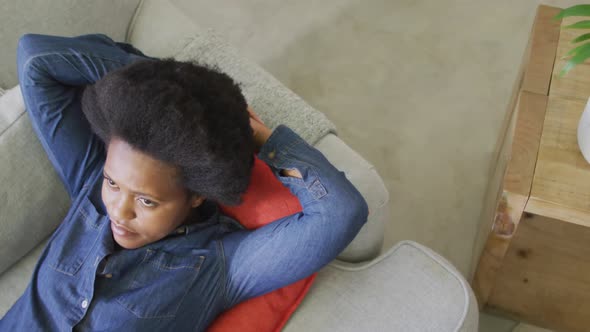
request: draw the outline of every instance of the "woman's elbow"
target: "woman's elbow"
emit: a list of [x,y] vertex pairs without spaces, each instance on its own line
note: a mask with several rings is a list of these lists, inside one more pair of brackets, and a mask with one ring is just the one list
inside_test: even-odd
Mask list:
[[340,172],[339,183],[333,187],[332,196],[332,201],[328,209],[337,214],[336,218],[346,223],[348,228],[356,228],[360,229],[366,222],[369,214],[367,202],[359,191],[354,185],[346,176],[344,172]]
[[17,60],[17,68],[19,79],[22,79],[22,76],[25,71],[25,68],[32,58],[36,57],[35,50],[35,45],[37,41],[39,35],[27,33],[24,34],[18,39],[16,56]]
[[350,214],[352,217],[352,223],[358,226],[359,230],[366,222],[368,218],[369,211],[367,202],[361,194],[357,190],[355,197],[350,203],[350,210],[351,208]]
[[335,250],[332,255],[331,259],[335,258],[347,246],[353,241],[367,221],[368,215],[368,206],[361,194],[355,191],[356,193],[352,195],[347,195],[347,198],[342,200],[338,207],[337,206],[333,212],[337,212],[330,218],[331,227],[330,228],[331,241]]
[[19,37],[17,44],[17,60],[25,58],[29,58],[34,55],[34,48],[38,41],[40,35],[28,33],[25,33]]
[[334,211],[339,211],[339,215],[338,219],[346,225],[347,233],[352,232],[356,235],[367,221],[369,212],[368,209],[368,204],[360,192],[351,184],[349,189],[345,191],[347,195],[342,195],[341,199]]
[[23,79],[25,75],[30,76],[30,72],[32,68],[42,67],[45,57],[53,55],[56,51],[54,43],[52,41],[57,37],[46,35],[29,33],[25,33],[19,37],[17,45],[16,55],[17,61],[17,69],[19,81]]

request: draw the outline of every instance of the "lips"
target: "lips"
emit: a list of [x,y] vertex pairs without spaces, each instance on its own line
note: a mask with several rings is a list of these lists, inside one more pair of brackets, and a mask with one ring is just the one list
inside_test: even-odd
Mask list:
[[132,236],[138,234],[124,227],[116,222],[112,220],[111,221],[111,228],[114,234],[115,234],[122,237],[127,237]]

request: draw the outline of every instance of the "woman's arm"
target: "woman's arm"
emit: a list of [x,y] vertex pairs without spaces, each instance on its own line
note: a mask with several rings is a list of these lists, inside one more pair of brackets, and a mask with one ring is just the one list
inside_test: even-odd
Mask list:
[[227,270],[227,308],[249,298],[260,295],[295,282],[315,272],[332,260],[351,242],[366,221],[368,213],[367,204],[359,192],[346,178],[344,173],[339,171],[316,149],[311,146],[286,126],[279,126],[271,135],[270,130],[262,128],[256,129],[254,123],[255,139],[261,146],[259,157],[267,163],[280,181],[289,188],[292,193],[297,196],[303,208],[302,212],[286,217],[253,231],[242,231],[230,234],[222,240]]
[[35,34],[25,34],[19,39],[17,51],[17,70],[24,102],[33,127],[53,166],[60,177],[72,199],[77,195],[92,172],[104,163],[104,145],[92,132],[88,123],[81,110],[80,99],[84,85],[93,84],[108,72],[126,65],[138,57],[128,53],[121,48],[111,39],[105,35],[97,34],[84,35],[76,37],[65,37]]

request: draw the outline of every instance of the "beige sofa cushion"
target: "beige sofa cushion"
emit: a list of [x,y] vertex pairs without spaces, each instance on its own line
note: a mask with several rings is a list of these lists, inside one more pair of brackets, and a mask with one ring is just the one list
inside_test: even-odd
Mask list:
[[20,90],[18,86],[7,91],[0,99],[0,184],[0,254],[0,274],[17,261],[51,233],[65,216],[70,202],[67,194],[45,153],[32,128],[31,123],[26,112]]
[[18,38],[25,33],[35,33],[70,36],[92,33],[104,33],[118,41],[124,41],[128,26],[140,1],[141,0],[109,0],[91,1],[53,0],[49,1],[41,0],[13,0],[13,1],[0,1],[0,12],[2,16],[0,23],[0,66],[0,86],[9,87],[18,84],[16,72],[16,51]]
[[3,317],[6,313],[24,292],[29,284],[33,272],[37,262],[43,250],[47,244],[47,240],[44,240],[7,270],[0,274],[0,295],[0,317]]
[[12,89],[6,90],[0,88],[0,96],[3,96],[0,99],[0,135],[10,126],[16,121],[18,117],[22,116],[25,112],[25,108],[23,100],[21,95],[19,86],[17,86]]
[[203,31],[194,34],[187,45],[175,55],[176,59],[182,61],[191,61],[217,68],[230,76],[239,83],[241,89],[249,104],[269,127],[274,129],[280,124],[285,124],[310,144],[314,145],[320,139],[330,133],[335,133],[336,129],[333,123],[322,113],[313,108],[258,65],[239,55],[235,49],[212,31]]
[[187,45],[195,33],[202,30],[193,19],[187,16],[181,11],[169,0],[142,0],[130,24],[126,38],[126,42],[132,44],[146,55],[159,58],[172,57]]
[[478,327],[478,307],[473,291],[457,269],[445,259],[428,248],[411,241],[402,241],[373,261],[360,264],[351,264],[334,261],[320,271],[308,294],[283,330],[285,332],[312,331],[336,331],[341,332],[374,331],[431,332],[475,332]]

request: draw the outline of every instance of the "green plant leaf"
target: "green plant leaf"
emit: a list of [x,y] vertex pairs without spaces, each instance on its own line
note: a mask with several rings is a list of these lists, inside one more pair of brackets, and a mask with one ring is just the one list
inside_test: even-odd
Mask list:
[[586,43],[576,47],[569,51],[566,55],[566,57],[573,56],[574,56],[581,51],[588,49],[590,49],[590,43]]
[[562,27],[564,29],[589,29],[590,27],[590,20],[583,20],[585,21],[580,21],[570,25]]
[[562,77],[566,74],[572,69],[575,67],[575,64],[572,63],[571,60],[565,64],[557,76]]
[[[587,47],[582,49],[567,62],[562,69],[559,74],[560,77],[562,77],[573,68],[577,65],[583,62],[590,57],[590,47]],[[589,44],[586,44],[582,46],[585,46]]]
[[578,5],[563,9],[559,14],[554,17],[555,20],[566,18],[564,17],[579,16],[590,16],[590,5]]
[[572,43],[576,43],[590,39],[590,33],[586,33],[586,34],[581,35],[571,41]]

